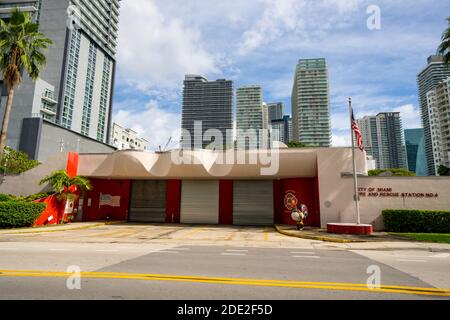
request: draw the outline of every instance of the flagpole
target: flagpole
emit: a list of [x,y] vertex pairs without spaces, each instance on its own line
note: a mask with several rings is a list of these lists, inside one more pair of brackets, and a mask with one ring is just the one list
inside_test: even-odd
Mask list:
[[355,143],[354,139],[353,122],[352,116],[353,114],[352,103],[352,99],[350,96],[349,101],[349,106],[350,124],[351,132],[352,152],[353,168],[354,190],[354,199],[356,207],[357,219],[357,225],[361,224],[360,211],[359,200],[359,196],[357,178],[356,166],[355,151]]

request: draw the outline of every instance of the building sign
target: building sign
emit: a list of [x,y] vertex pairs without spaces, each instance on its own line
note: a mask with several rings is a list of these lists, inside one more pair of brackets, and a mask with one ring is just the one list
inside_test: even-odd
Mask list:
[[400,192],[391,188],[381,187],[359,187],[359,196],[362,198],[366,197],[369,198],[425,198],[430,199],[439,197],[439,193],[432,193],[414,192],[410,191],[406,192]]
[[104,194],[100,193],[100,196],[99,207],[103,206],[120,207],[120,201],[121,197],[119,196],[113,196],[109,194]]

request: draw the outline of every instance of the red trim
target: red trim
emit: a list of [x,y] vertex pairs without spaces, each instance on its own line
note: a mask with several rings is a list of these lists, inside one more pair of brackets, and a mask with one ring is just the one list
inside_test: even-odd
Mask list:
[[371,225],[366,225],[344,224],[335,224],[331,223],[327,225],[327,227],[328,233],[343,234],[367,235],[371,235],[373,232],[373,226]]
[[283,222],[283,202],[282,185],[282,181],[280,180],[274,180],[273,183],[273,195],[274,215],[274,220],[275,224],[282,224]]
[[219,224],[224,225],[232,225],[233,223],[233,180],[220,180],[219,183]]
[[182,186],[181,180],[167,180],[166,201],[166,223],[180,223],[181,215],[181,184]]
[[71,177],[72,177],[76,176],[78,172],[79,158],[79,154],[74,152],[69,152],[68,155],[66,169],[67,174]]

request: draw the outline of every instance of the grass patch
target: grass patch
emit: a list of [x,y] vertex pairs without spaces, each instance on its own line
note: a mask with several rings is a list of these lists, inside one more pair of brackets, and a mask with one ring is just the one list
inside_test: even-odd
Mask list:
[[443,234],[423,233],[389,233],[393,235],[404,237],[410,240],[422,242],[443,243],[449,243],[450,245],[450,234]]

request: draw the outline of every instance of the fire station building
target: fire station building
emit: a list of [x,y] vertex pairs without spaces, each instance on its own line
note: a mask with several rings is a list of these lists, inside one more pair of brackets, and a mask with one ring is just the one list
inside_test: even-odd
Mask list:
[[[306,225],[324,228],[329,222],[356,222],[353,197],[352,161],[351,148],[307,148],[302,149],[287,149],[246,151],[241,159],[237,154],[229,154],[209,150],[181,151],[177,150],[163,153],[153,153],[134,151],[121,151],[110,154],[80,154],[78,164],[78,174],[89,177],[94,187],[80,200],[77,220],[90,221],[109,219],[133,222],[198,224],[255,225],[291,224],[292,200],[308,207],[309,216]],[[377,230],[383,228],[381,213],[382,209],[450,209],[450,179],[435,177],[368,177],[365,153],[357,152],[357,170],[359,177],[362,223],[373,224]]]

